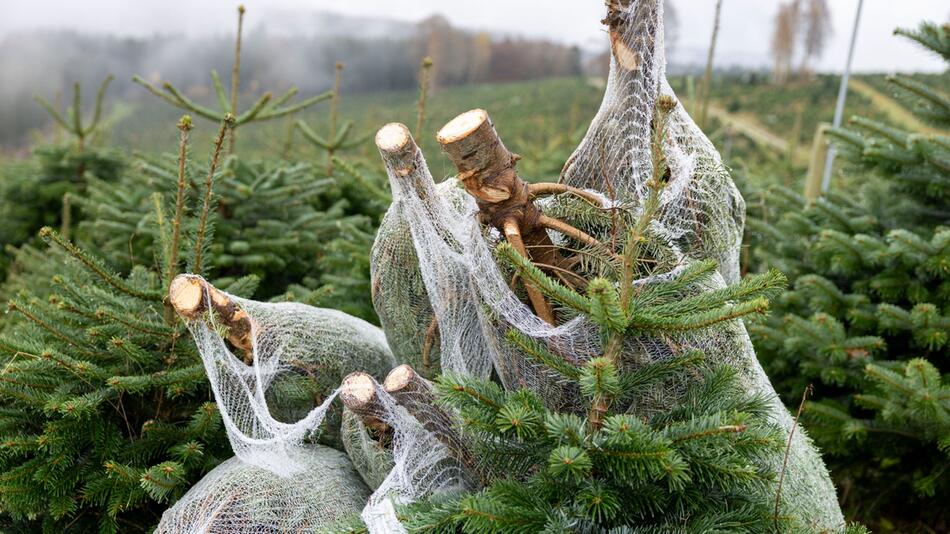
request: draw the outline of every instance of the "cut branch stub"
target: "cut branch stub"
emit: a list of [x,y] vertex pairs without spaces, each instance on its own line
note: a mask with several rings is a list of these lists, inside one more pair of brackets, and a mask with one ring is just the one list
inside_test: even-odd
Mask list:
[[[518,158],[505,147],[492,124],[487,112],[481,109],[476,109],[461,114],[445,125],[437,134],[438,141],[449,158],[459,171],[458,178],[467,192],[475,198],[483,221],[498,229],[521,254],[539,264],[559,266],[561,262],[560,255],[544,228],[538,224],[540,212],[531,199],[528,185],[519,177],[515,168]],[[535,313],[546,322],[555,324],[554,311],[536,287],[527,283],[526,288]]]
[[375,142],[386,164],[397,170],[401,177],[407,176],[415,170],[416,154],[418,149],[407,127],[400,123],[388,123],[376,133]]
[[339,391],[340,399],[347,408],[361,419],[364,425],[375,432],[381,437],[389,432],[389,426],[381,420],[382,414],[386,411],[381,403],[377,392],[378,384],[372,376],[363,372],[355,372],[346,376],[343,380]]
[[403,364],[393,369],[387,376],[383,383],[384,389],[420,423],[428,431],[447,447],[450,453],[470,474],[474,476],[475,457],[464,443],[455,429],[455,419],[437,405],[432,386],[409,365]]
[[251,363],[252,357],[254,323],[250,316],[224,293],[215,288],[201,277],[193,275],[183,274],[177,276],[169,286],[169,301],[175,310],[184,318],[189,321],[199,320],[207,309],[209,301],[217,320],[227,328],[227,340],[235,347],[245,351],[245,363]]
[[422,160],[420,152],[408,128],[400,123],[388,123],[376,133],[375,142],[392,180],[397,180],[399,184],[393,183],[394,197],[396,187],[404,187],[410,189],[422,199],[427,201],[434,193],[434,184],[427,169],[417,169]]
[[625,71],[633,71],[640,68],[642,61],[640,54],[626,42],[625,36],[631,15],[629,12],[631,0],[610,0],[607,2],[608,8],[608,16],[601,21],[608,26],[612,55],[617,65]]

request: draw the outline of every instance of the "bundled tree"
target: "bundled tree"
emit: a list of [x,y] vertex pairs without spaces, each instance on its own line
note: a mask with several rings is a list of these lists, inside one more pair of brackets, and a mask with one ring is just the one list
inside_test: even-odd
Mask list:
[[[781,282],[776,273],[738,283],[737,259],[743,204],[717,155],[663,83],[659,1],[610,2],[606,19],[612,43],[611,79],[600,112],[562,172],[561,183],[525,183],[485,111],[476,109],[460,115],[441,128],[436,138],[459,172],[457,178],[436,186],[406,127],[394,123],[381,129],[376,139],[389,174],[394,200],[374,246],[373,262],[377,309],[398,359],[422,358],[418,372],[391,373],[381,387],[443,442],[475,493],[430,501],[417,509],[420,530],[463,531],[655,529],[844,529],[831,482],[815,451],[784,408],[778,405],[736,318],[765,311],[762,296]],[[751,402],[736,421],[717,410],[694,412],[690,400],[721,373],[732,374],[713,403]],[[742,464],[757,473],[741,491],[730,475],[705,477],[704,467],[723,475]],[[419,455],[400,446],[397,431],[393,456],[399,473],[419,461]],[[433,393],[405,375],[430,376],[434,366],[442,372]],[[696,440],[671,438],[680,424],[696,424]],[[690,473],[680,487],[662,477],[677,470],[670,460]],[[424,495],[416,483],[404,474],[400,495]],[[693,456],[678,446],[717,449],[723,456]],[[744,448],[742,432],[758,433],[757,447]],[[438,356],[425,361],[426,346],[438,346]],[[682,361],[701,353],[705,366]],[[413,384],[410,394],[403,405],[403,384]],[[430,406],[441,398],[445,416]]]
[[[666,273],[672,256],[651,229],[667,171],[660,149],[670,108],[661,109],[655,118],[657,151],[651,192],[640,215],[630,218],[601,214],[604,219],[583,229],[609,229],[619,250],[599,257],[606,263],[591,270],[605,275],[586,281],[583,293],[575,287],[584,278],[567,280],[546,274],[529,260],[514,233],[496,252],[524,282],[536,311],[546,297],[562,317],[577,314],[595,324],[604,343],[603,351],[580,363],[513,328],[507,332],[507,342],[556,376],[561,386],[581,394],[574,409],[556,408],[545,397],[530,389],[506,390],[494,382],[459,374],[444,374],[436,380],[436,398],[462,421],[459,430],[465,449],[457,455],[483,487],[479,492],[432,499],[407,510],[409,529],[439,532],[481,532],[593,530],[635,526],[646,530],[705,531],[727,529],[765,533],[795,520],[776,516],[777,498],[770,483],[777,474],[760,462],[782,450],[781,430],[768,421],[765,397],[745,394],[733,369],[703,363],[702,351],[686,351],[669,360],[635,363],[628,339],[701,330],[741,316],[763,312],[767,304],[761,297],[783,283],[775,271],[718,291],[694,293],[715,271],[715,262],[697,262],[669,280],[636,288],[629,282]],[[663,392],[687,373],[697,377],[679,398],[663,398]],[[595,238],[582,231],[568,233],[566,223],[562,230],[576,242],[563,248],[590,246]],[[398,393],[399,380],[391,374],[384,387]],[[676,105],[668,99],[661,106]]]
[[[925,525],[940,531],[948,525],[943,503],[950,495],[947,473],[950,421],[945,355],[948,347],[950,267],[950,189],[948,185],[948,137],[940,133],[919,133],[856,116],[848,127],[830,132],[849,166],[848,192],[830,193],[812,203],[785,189],[770,190],[751,224],[755,259],[760,266],[778,268],[789,276],[794,288],[778,299],[774,319],[751,329],[759,354],[785,401],[793,404],[806,384],[815,384],[815,400],[804,413],[805,424],[826,453],[842,493],[842,501],[853,517],[885,527],[895,518],[908,523],[910,531]],[[945,131],[950,122],[950,94],[910,77],[898,76],[889,79],[902,103],[926,121]],[[950,58],[950,26],[923,23],[916,31],[897,30],[945,58]]]

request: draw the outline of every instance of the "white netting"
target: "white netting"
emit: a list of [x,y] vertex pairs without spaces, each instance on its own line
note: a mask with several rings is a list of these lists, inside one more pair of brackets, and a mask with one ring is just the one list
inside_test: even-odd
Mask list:
[[[202,310],[213,310],[212,298],[227,299],[248,315],[252,326],[252,366],[234,354],[227,342],[228,330],[214,310],[187,321],[199,350],[235,456],[211,472],[162,517],[159,532],[314,532],[359,511],[374,533],[398,532],[400,528],[392,502],[409,502],[433,491],[469,487],[458,465],[442,443],[394,401],[384,390],[378,388],[374,416],[389,428],[388,449],[368,435],[364,426],[350,415],[331,417],[343,411],[335,401],[342,378],[353,371],[363,371],[380,379],[396,365],[381,329],[341,312],[291,303],[262,303],[204,289]],[[340,431],[342,419],[342,432],[329,441],[347,451],[350,456],[316,443],[316,439]],[[375,490],[371,499],[369,485]]]
[[156,532],[160,534],[217,534],[314,533],[319,532],[359,512],[364,506],[371,492],[361,481],[345,454],[325,446],[313,446],[295,457],[302,469],[295,475],[282,477],[260,467],[246,463],[235,457],[224,462],[209,473],[172,507],[164,513]]
[[[440,369],[486,378],[493,370],[506,388],[528,387],[538,393],[551,408],[568,407],[576,395],[547,371],[528,361],[504,340],[504,334],[512,328],[579,362],[602,353],[599,331],[582,316],[555,327],[539,319],[510,287],[510,274],[502,271],[492,253],[498,237],[478,223],[476,202],[470,197],[457,198],[454,180],[435,186],[421,151],[407,161],[384,153],[394,200],[374,247],[374,280],[382,281],[374,301],[390,315],[404,305],[391,302],[386,288],[424,284],[430,307],[415,300],[415,308],[434,314],[438,328]],[[654,167],[651,146],[657,99],[661,94],[676,98],[665,80],[662,31],[662,2],[655,0],[629,0],[624,9],[614,15],[613,58],[604,101],[583,142],[566,164],[561,181],[576,187],[593,189],[614,198],[614,205],[635,214],[644,204]],[[717,259],[719,271],[705,291],[739,280],[739,257],[745,205],[716,150],[683,109],[677,105],[670,116],[662,146],[669,173],[650,232],[655,240],[665,241],[666,258],[658,276],[672,276],[694,259]],[[692,348],[703,350],[708,362],[738,368],[748,392],[770,394],[773,420],[789,433],[794,423],[760,367],[741,321],[675,337],[627,339],[623,356],[627,365],[660,361]],[[784,512],[817,527],[838,528],[844,524],[835,493],[821,458],[799,428],[794,438],[783,490]],[[662,409],[675,401],[686,384],[674,382],[664,390],[645,392],[629,408],[638,412]],[[422,338],[428,315],[407,337],[399,333],[399,339]],[[418,320],[419,316],[387,318],[391,322]],[[404,263],[379,262],[379,258],[400,258]],[[772,465],[778,471],[783,460],[779,454]],[[415,252],[408,251],[409,235]]]
[[[442,370],[484,378],[495,375],[506,389],[526,387],[538,393],[552,409],[572,409],[579,398],[576,390],[514,349],[503,337],[511,328],[580,363],[602,352],[600,331],[584,317],[567,318],[556,328],[538,318],[511,287],[511,273],[500,269],[493,252],[500,236],[479,224],[476,204],[452,179],[436,186],[418,149],[405,162],[384,154],[394,199],[374,245],[372,257],[374,302],[395,353],[428,377]],[[294,304],[265,304],[233,299],[253,320],[253,365],[247,365],[231,353],[212,315],[191,325],[239,464],[212,473],[172,510],[232,507],[230,484],[265,500],[312,476],[311,495],[325,495],[324,465],[312,462],[314,435],[332,410],[340,379],[351,371],[364,370],[378,378],[395,364],[380,330],[340,313]],[[583,142],[565,167],[561,181],[611,197],[608,203],[622,215],[633,219],[643,206],[653,169],[651,138],[658,94],[673,95],[664,75],[661,1],[657,0],[616,0],[627,7],[613,14],[613,59],[604,101]],[[745,205],[712,145],[679,105],[670,117],[662,150],[670,170],[656,219],[649,230],[656,275],[634,282],[644,286],[676,275],[694,259],[717,259],[720,272],[697,292],[723,286],[739,279],[738,257]],[[386,451],[380,454],[381,440],[348,416],[339,446],[347,449],[364,480],[376,487],[361,515],[372,533],[402,532],[393,506],[439,492],[473,486],[438,430],[424,425],[377,385],[374,417],[386,426]],[[772,419],[789,432],[793,424],[758,363],[742,322],[734,322],[676,337],[639,337],[626,340],[621,363],[628,369],[673,357],[687,349],[703,349],[709,362],[737,367],[749,392],[772,394]],[[833,487],[817,452],[800,430],[793,441],[783,490],[784,512],[820,528],[838,528],[843,522]],[[637,414],[670,408],[684,389],[686,378],[640,394],[628,407]],[[286,509],[270,519],[273,526],[310,511],[281,497]],[[349,504],[329,498],[312,510],[322,518],[326,507],[350,510]],[[565,213],[563,198],[538,204],[543,213]],[[192,513],[190,527],[200,528],[205,515]],[[234,518],[234,524],[253,532],[255,523]],[[560,244],[564,238],[552,232],[551,239]]]
[[[235,455],[243,461],[285,476],[302,471],[304,464],[297,460],[331,411],[339,382],[347,373],[360,369],[380,378],[396,364],[380,329],[364,321],[336,310],[322,309],[295,303],[263,303],[226,295],[252,319],[253,366],[234,355],[221,334],[227,327],[218,323],[215,313],[208,313],[203,320],[191,321],[189,325],[200,352]],[[339,415],[327,431],[338,432]],[[205,293],[206,309],[211,309],[211,295]]]

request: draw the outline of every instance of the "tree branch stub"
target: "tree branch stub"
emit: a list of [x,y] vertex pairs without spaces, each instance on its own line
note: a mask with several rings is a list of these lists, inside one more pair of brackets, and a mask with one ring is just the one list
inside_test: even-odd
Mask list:
[[404,364],[393,369],[387,376],[383,383],[384,389],[420,423],[442,443],[446,446],[452,456],[474,475],[475,458],[454,428],[456,423],[455,419],[437,405],[432,385],[415,371],[411,366]]
[[[474,109],[459,115],[438,131],[437,139],[446,154],[459,171],[458,178],[467,192],[476,199],[482,221],[500,230],[518,250],[529,259],[543,264],[557,265],[561,263],[560,255],[544,228],[537,224],[540,212],[531,199],[528,184],[520,178],[515,168],[518,157],[507,149],[498,135],[486,111],[481,109]],[[536,288],[529,284],[526,287],[536,314],[550,324],[555,324],[553,309]]]
[[382,436],[390,431],[389,426],[380,419],[385,410],[378,397],[377,391],[378,385],[372,376],[364,372],[355,372],[346,376],[341,384],[339,392],[340,398],[344,406],[359,417],[365,426]]
[[199,320],[208,307],[208,302],[219,321],[227,328],[227,340],[235,347],[245,352],[245,362],[250,364],[252,360],[254,323],[250,316],[225,294],[200,277],[186,274],[176,276],[170,285],[168,299],[174,309],[184,318],[190,321]]

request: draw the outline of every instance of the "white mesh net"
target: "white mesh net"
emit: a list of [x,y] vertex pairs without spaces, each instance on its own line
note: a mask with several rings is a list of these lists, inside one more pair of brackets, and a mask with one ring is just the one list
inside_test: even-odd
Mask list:
[[[427,378],[442,370],[484,378],[495,375],[506,389],[530,388],[552,409],[572,409],[579,398],[575,389],[513,348],[503,337],[511,328],[580,363],[603,352],[599,330],[585,317],[568,317],[555,327],[536,316],[510,284],[511,273],[500,267],[493,252],[501,236],[479,223],[477,204],[451,179],[436,186],[420,151],[414,149],[400,158],[382,150],[394,199],[372,251],[373,298],[388,340],[399,361],[410,363]],[[214,472],[165,515],[191,530],[207,523],[207,509],[224,510],[234,505],[232,485],[263,499],[291,490],[296,481],[276,490],[274,481],[311,480],[308,496],[329,494],[323,488],[334,485],[319,476],[329,468],[313,461],[315,434],[333,409],[336,387],[346,373],[361,369],[378,378],[395,364],[380,330],[346,315],[294,304],[266,304],[234,299],[253,321],[252,366],[233,356],[212,316],[190,323],[237,457]],[[611,35],[613,58],[604,101],[583,142],[569,160],[561,177],[563,183],[591,190],[622,216],[635,217],[644,203],[652,174],[651,131],[658,95],[673,95],[664,74],[661,0],[617,0]],[[650,233],[657,245],[655,276],[633,282],[642,286],[675,276],[694,259],[717,259],[720,272],[699,292],[737,281],[744,204],[713,146],[679,105],[672,112],[662,150],[670,171]],[[346,414],[339,446],[346,449],[361,477],[352,484],[375,488],[361,515],[371,532],[402,532],[393,506],[434,493],[472,487],[473,481],[436,423],[425,424],[376,384],[370,414],[385,430],[375,434]],[[708,361],[737,367],[749,392],[771,394],[773,420],[788,432],[794,425],[758,363],[742,322],[735,321],[675,337],[637,337],[626,340],[622,357],[627,368],[668,359],[687,349],[701,349]],[[818,529],[835,529],[844,525],[835,493],[819,455],[799,429],[793,440],[784,484],[782,513],[797,517]],[[643,393],[630,403],[631,412],[649,413],[675,404],[689,377]],[[565,198],[555,197],[538,205],[542,212],[569,218],[572,209]],[[274,512],[270,524],[282,527],[309,509],[287,504],[283,512]],[[350,509],[349,503],[329,498],[311,510],[322,519],[327,506]],[[256,469],[266,470],[270,476],[244,476]],[[549,232],[555,244],[565,243],[563,236]],[[250,532],[254,523],[233,520]],[[776,472],[783,458],[774,458]]]
[[266,469],[246,463],[237,458],[227,460],[210,472],[171,508],[164,513],[157,532],[163,534],[184,534],[313,533],[322,531],[362,509],[371,491],[362,483],[345,454],[319,445],[308,449],[295,457],[302,470],[293,476],[281,477]]

